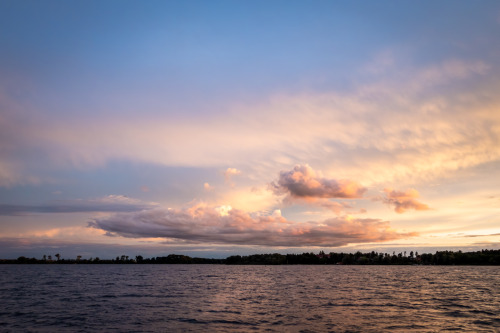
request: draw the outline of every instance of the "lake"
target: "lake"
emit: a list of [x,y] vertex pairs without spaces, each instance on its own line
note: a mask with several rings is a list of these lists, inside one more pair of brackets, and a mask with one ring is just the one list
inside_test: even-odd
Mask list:
[[500,332],[500,267],[493,266],[248,266],[203,265],[0,265],[0,332],[102,332],[333,332],[436,332],[443,331]]

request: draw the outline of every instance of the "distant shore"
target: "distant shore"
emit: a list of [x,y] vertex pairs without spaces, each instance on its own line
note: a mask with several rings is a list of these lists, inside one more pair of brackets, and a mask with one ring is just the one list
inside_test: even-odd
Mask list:
[[438,251],[433,254],[420,254],[412,251],[408,254],[404,252],[395,254],[373,252],[339,253],[332,252],[327,254],[322,251],[318,253],[287,254],[285,255],[277,253],[267,254],[257,254],[245,256],[236,255],[230,256],[225,259],[216,259],[192,257],[183,255],[173,254],[166,256],[147,258],[138,255],[133,258],[125,255],[119,256],[114,259],[101,259],[97,257],[86,259],[79,256],[75,259],[61,259],[60,254],[53,255],[44,255],[41,259],[29,258],[22,256],[16,259],[0,259],[0,264],[215,264],[238,265],[500,265],[500,250],[483,250],[473,252],[451,251]]

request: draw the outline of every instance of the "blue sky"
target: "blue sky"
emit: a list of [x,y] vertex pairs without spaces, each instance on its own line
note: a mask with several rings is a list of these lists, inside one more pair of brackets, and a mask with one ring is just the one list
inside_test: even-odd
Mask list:
[[500,97],[500,5],[494,1],[346,2],[316,1],[186,2],[88,1],[3,1],[0,5],[0,239],[0,257],[36,256],[58,252],[69,258],[79,255],[113,258],[119,255],[158,255],[177,253],[222,257],[232,254],[270,252],[392,250],[478,249],[499,247]]

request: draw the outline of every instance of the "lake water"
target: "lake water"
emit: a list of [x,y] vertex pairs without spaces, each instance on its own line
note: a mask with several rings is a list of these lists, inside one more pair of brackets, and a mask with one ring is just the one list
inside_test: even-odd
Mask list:
[[214,265],[0,265],[0,332],[102,332],[333,332],[434,332],[445,331],[500,332],[500,267],[416,266],[236,266]]

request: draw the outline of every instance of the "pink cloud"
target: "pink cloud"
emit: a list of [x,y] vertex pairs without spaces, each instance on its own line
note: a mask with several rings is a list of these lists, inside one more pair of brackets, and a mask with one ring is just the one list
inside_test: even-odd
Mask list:
[[292,222],[277,214],[266,216],[254,216],[240,210],[232,209],[221,214],[219,208],[200,205],[181,210],[171,209],[157,209],[128,213],[121,213],[108,217],[94,219],[88,226],[106,231],[111,235],[116,235],[135,238],[149,237],[168,238],[199,243],[247,245],[284,246],[341,246],[353,243],[379,242],[416,236],[416,233],[400,233],[390,228],[389,222],[376,219],[356,219],[348,217],[340,217],[328,219],[320,222],[311,221],[307,222]]
[[320,177],[308,164],[304,165],[296,165],[293,170],[287,171],[281,171],[279,177],[278,181],[271,184],[276,194],[286,194],[296,198],[361,198],[366,189],[356,182],[348,180],[337,180]]
[[346,208],[351,208],[349,204],[329,200],[332,199],[348,199],[361,198],[366,189],[356,182],[348,180],[339,180],[323,178],[313,170],[308,164],[304,165],[296,165],[291,171],[281,171],[278,180],[270,184],[271,190],[278,195],[286,195],[283,201],[286,204],[293,204],[297,202],[304,202],[310,205],[326,208],[338,214]]
[[382,200],[386,203],[395,207],[395,211],[400,214],[404,212],[409,209],[420,210],[429,210],[429,206],[416,200],[419,196],[419,192],[414,189],[410,189],[405,192],[399,191],[394,190],[389,188],[383,190],[386,194],[386,197]]

